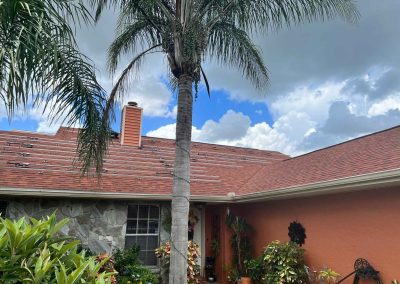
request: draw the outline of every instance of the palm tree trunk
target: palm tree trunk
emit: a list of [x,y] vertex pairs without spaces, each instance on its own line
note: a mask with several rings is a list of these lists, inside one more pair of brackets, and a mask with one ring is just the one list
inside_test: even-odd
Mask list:
[[184,74],[179,77],[178,85],[179,89],[178,102],[178,108],[176,126],[176,142],[173,187],[172,204],[171,250],[169,284],[187,284],[187,257],[188,235],[188,222],[190,191],[190,152],[192,125],[192,105],[193,101],[192,92],[193,77]]

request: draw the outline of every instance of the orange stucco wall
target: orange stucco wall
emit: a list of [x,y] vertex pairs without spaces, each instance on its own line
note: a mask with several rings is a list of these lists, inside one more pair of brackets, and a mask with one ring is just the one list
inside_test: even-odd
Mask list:
[[[378,270],[384,283],[389,283],[393,279],[400,279],[400,188],[388,188],[386,189],[372,190],[297,199],[252,203],[224,205],[209,207],[206,216],[217,213],[226,214],[227,208],[246,219],[254,228],[251,238],[256,254],[259,255],[266,244],[274,240],[288,241],[288,224],[295,220],[299,221],[306,229],[307,238],[304,246],[307,265],[314,268],[328,266],[343,275],[351,272],[355,259],[362,257],[366,259]],[[223,222],[225,217],[221,217],[221,228],[222,234],[220,261],[229,265],[230,259],[229,235]],[[219,263],[217,272],[222,283],[226,275],[223,271],[223,264]],[[206,246],[210,244],[210,225],[206,226]],[[352,283],[352,279],[344,283]]]

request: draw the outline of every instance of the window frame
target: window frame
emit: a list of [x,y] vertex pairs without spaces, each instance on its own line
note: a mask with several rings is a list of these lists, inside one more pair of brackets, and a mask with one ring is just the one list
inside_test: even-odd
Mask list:
[[[130,203],[128,204],[127,213],[127,220],[125,234],[125,243],[124,247],[126,248],[127,237],[131,237],[146,236],[144,237],[152,236],[156,236],[157,238],[157,248],[160,244],[161,222],[161,208],[160,204],[154,203]],[[139,227],[139,221],[142,220],[146,220],[148,225],[150,221],[157,221],[158,223],[158,232],[153,234],[151,233],[137,233],[133,234],[131,233],[127,233],[128,226],[128,222],[131,221],[135,221],[136,219],[136,231],[138,231]],[[158,208],[158,219],[152,218],[150,218],[150,206],[154,206]],[[146,206],[148,211],[147,218],[140,218],[139,214],[140,206]],[[129,206],[137,206],[137,216],[134,218],[128,216],[129,214]],[[159,266],[159,262],[157,259],[157,264],[153,265],[149,265],[144,263],[143,265],[147,267],[157,267]],[[145,250],[141,249],[141,251],[145,251],[146,253],[154,250]],[[148,230],[149,226],[147,226]]]

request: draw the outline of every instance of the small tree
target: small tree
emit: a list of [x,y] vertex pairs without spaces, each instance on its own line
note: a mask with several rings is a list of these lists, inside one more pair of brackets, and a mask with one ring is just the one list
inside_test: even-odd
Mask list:
[[231,239],[231,243],[233,254],[233,265],[235,269],[239,272],[240,276],[244,276],[245,272],[245,268],[244,264],[245,260],[250,259],[252,253],[252,249],[248,235],[248,234],[252,229],[250,225],[246,221],[244,218],[241,218],[231,213],[229,213],[227,217],[225,222],[228,227],[232,230],[233,234]]

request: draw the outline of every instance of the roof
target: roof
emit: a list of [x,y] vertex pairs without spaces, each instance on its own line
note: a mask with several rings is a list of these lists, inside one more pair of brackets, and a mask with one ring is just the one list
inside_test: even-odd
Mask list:
[[279,163],[272,165],[264,165],[241,189],[240,195],[264,191],[271,191],[298,186],[348,178],[353,177],[386,172],[400,169],[400,126],[368,135],[312,152],[298,157],[287,159]]
[[[47,135],[16,131],[0,131],[0,193],[12,192],[21,192],[28,196],[31,189],[44,195],[69,195],[79,192],[81,196],[94,197],[104,196],[125,198],[143,196],[149,198],[170,197],[172,186],[172,172],[174,160],[175,140],[147,137],[142,137],[142,147],[121,146],[118,140],[114,140],[104,163],[104,171],[100,180],[96,177],[81,177],[79,169],[73,162],[75,157],[77,129],[62,128],[54,135]],[[199,200],[214,200],[227,201],[226,196],[245,196],[262,192],[274,192],[294,187],[400,169],[400,126],[293,158],[277,152],[193,142],[191,153],[191,193],[193,198]]]
[[[0,131],[0,187],[24,189],[28,188],[48,190],[120,193],[129,193],[161,195],[171,194],[175,144],[175,140],[146,137],[142,137],[142,147],[121,146],[118,140],[114,140],[110,147],[104,165],[104,171],[99,181],[97,177],[82,177],[79,168],[73,164],[76,153],[76,129],[61,128],[55,136],[14,131]],[[191,187],[192,195],[209,196],[226,196],[226,192],[235,192],[253,175],[266,164],[277,163],[289,157],[277,152],[216,145],[193,142],[191,153]]]

